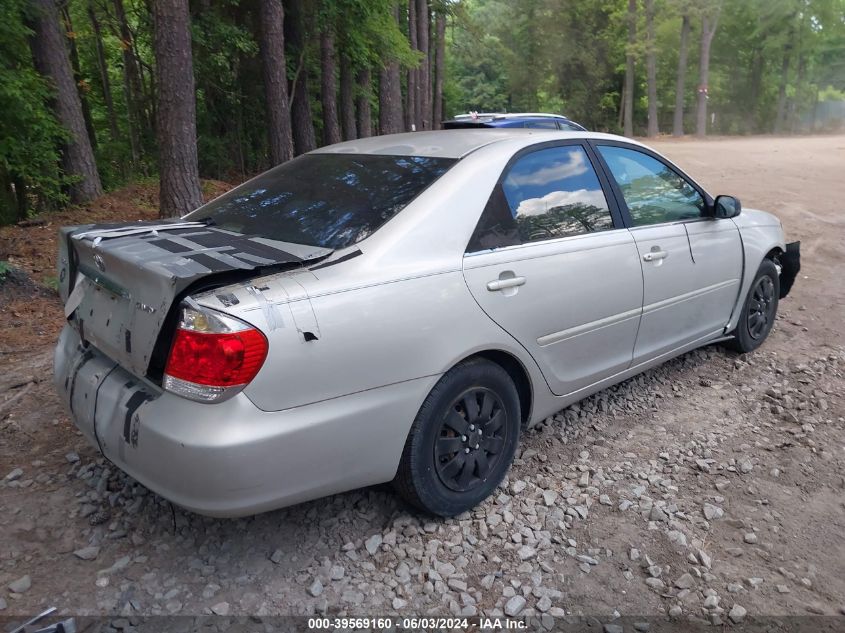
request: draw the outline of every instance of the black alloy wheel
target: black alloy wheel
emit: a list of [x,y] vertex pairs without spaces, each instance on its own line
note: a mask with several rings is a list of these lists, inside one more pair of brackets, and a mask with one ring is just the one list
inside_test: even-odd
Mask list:
[[507,414],[501,399],[495,392],[483,387],[472,387],[457,397],[443,418],[439,435],[435,443],[435,463],[438,476],[443,484],[452,490],[463,492],[473,489],[485,481],[491,472],[495,472],[507,439],[508,427],[505,423]]
[[775,300],[775,290],[774,283],[770,277],[764,276],[758,279],[751,292],[751,300],[748,305],[746,318],[749,335],[755,340],[763,339],[770,328],[775,316],[775,311],[777,304]]
[[737,327],[732,333],[734,337],[728,345],[741,353],[748,353],[761,345],[770,333],[775,323],[779,301],[779,269],[771,259],[765,259],[761,264],[752,282],[744,303]]
[[512,378],[502,366],[483,358],[474,358],[457,364],[440,378],[423,402],[409,432],[393,485],[410,504],[438,516],[454,516],[471,509],[493,493],[504,478],[515,454],[522,423],[519,394]]

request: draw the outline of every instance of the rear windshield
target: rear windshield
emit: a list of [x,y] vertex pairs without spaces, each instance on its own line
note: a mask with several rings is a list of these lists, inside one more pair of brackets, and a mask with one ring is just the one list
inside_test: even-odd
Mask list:
[[308,154],[280,165],[245,183],[189,214],[185,219],[196,220],[208,219],[217,227],[243,234],[257,235],[276,240],[339,250],[369,236],[395,215],[455,163],[456,159],[428,157],[349,154]]

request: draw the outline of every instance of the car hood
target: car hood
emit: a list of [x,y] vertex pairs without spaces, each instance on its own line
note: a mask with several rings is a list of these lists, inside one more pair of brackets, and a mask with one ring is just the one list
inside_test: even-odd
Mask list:
[[749,208],[743,208],[738,216],[733,218],[736,225],[740,228],[744,228],[758,226],[781,226],[781,223],[777,216],[765,211]]

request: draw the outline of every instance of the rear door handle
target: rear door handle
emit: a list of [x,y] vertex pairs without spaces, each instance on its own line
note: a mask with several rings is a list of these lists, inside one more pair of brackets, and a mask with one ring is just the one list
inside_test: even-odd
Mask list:
[[494,280],[487,283],[487,289],[492,292],[523,285],[527,282],[525,277],[511,277],[507,278]]
[[667,258],[669,254],[667,251],[658,250],[645,253],[641,256],[643,260],[649,262],[653,261],[660,260]]

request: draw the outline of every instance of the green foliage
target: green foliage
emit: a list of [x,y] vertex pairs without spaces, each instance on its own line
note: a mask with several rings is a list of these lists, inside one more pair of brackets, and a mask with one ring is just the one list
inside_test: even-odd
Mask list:
[[[3,20],[0,20],[0,189],[0,224],[23,218],[32,202],[38,208],[62,204],[65,199],[62,189],[64,181],[58,167],[58,147],[66,135],[47,106],[52,92],[47,83],[32,67],[27,38],[32,32],[24,25],[28,3],[24,0],[7,0]],[[27,192],[22,196],[18,195],[21,189]]]
[[[629,47],[627,40],[628,0],[430,0],[432,10],[449,14],[443,112],[535,110],[561,112],[595,130],[618,132],[627,51],[636,58],[633,116],[636,134],[645,132],[647,105],[645,57],[651,45],[656,54],[658,115],[661,132],[672,127],[682,15],[689,15],[691,25],[683,100],[688,132],[695,118],[702,16],[719,17],[711,52],[708,111],[716,118],[709,130],[716,133],[796,132],[836,127],[839,101],[845,99],[845,0],[654,0],[654,42],[646,42],[644,2],[637,0],[637,41]],[[154,34],[150,0],[65,0],[70,45],[74,48],[79,93],[95,131],[95,153],[103,185],[110,189],[128,181],[156,177]],[[238,181],[269,166],[262,68],[257,40],[261,25],[257,0],[192,0],[191,13],[200,174],[207,178]],[[26,27],[31,0],[5,0],[0,30],[0,223],[15,221],[27,213],[64,205],[67,181],[59,166],[61,143],[68,137],[51,112],[51,87],[33,68]],[[332,29],[339,65],[372,71],[371,103],[377,115],[379,71],[386,62],[396,60],[404,70],[421,64],[421,55],[408,46],[407,0],[301,0],[300,47],[287,40],[288,79],[302,72],[307,76],[317,138],[321,138],[320,30]],[[283,0],[288,11],[294,2]]]
[[617,3],[584,3],[561,0],[474,0],[462,3],[462,11],[458,13],[447,57],[449,68],[448,112],[454,113],[471,110],[490,111],[546,111],[566,113],[595,128],[608,128],[614,119],[621,80],[619,59],[624,60],[624,39],[614,13]]
[[845,101],[845,90],[841,90],[828,85],[819,91],[819,102],[830,101]]
[[198,149],[201,173],[220,179],[240,180],[264,167],[263,159],[265,138],[262,81],[257,35],[251,29],[252,18],[249,3],[230,0],[222,3],[212,3],[193,15],[192,26],[194,71],[197,91],[197,115]]
[[43,281],[43,285],[48,288],[54,290],[52,291],[58,292],[59,288],[59,281],[57,277],[52,275],[49,275],[44,277]]
[[[691,19],[684,100],[688,131],[692,126],[699,80],[699,51],[702,15],[718,16],[718,26],[711,50],[708,111],[716,117],[711,130],[717,133],[761,133],[775,130],[778,110],[782,110],[782,131],[806,131],[811,125],[816,101],[838,93],[825,91],[825,86],[845,91],[845,0],[654,0],[658,111],[661,131],[671,131],[682,14]],[[584,2],[577,0],[463,0],[456,14],[448,52],[449,75],[446,96],[450,114],[475,110],[544,111],[561,112],[594,129],[617,132],[627,47],[627,0]],[[647,104],[645,56],[647,44],[643,2],[638,2],[637,40],[631,49],[636,61],[634,112],[635,133],[645,133]]]
[[8,262],[0,260],[0,282],[4,281],[6,277],[12,270],[12,266]]
[[[419,62],[418,53],[411,51],[409,43],[393,16],[393,7],[397,5],[397,0],[332,0],[322,2],[323,18],[333,20],[337,41],[345,56],[356,66],[368,65],[378,67],[390,59],[397,59],[405,67],[416,66]],[[399,6],[407,6],[407,3],[399,3]]]

